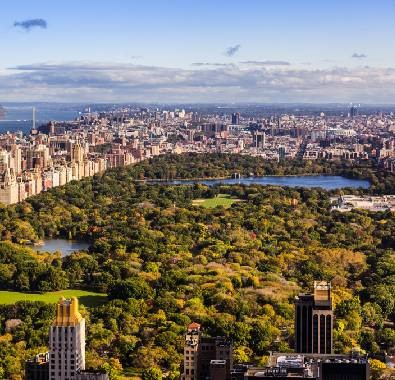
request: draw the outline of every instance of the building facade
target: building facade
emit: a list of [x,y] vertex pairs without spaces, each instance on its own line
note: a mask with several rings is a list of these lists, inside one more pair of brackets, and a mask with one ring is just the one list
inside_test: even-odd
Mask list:
[[331,354],[333,342],[333,311],[331,293],[331,283],[324,281],[314,281],[314,294],[299,294],[295,299],[295,352],[300,353]]
[[[232,343],[225,337],[207,337],[202,334],[201,326],[197,323],[193,323],[188,326],[188,330],[185,336],[184,357],[184,371],[182,376],[182,380],[196,380],[217,379],[230,380],[230,374],[233,363],[232,359],[233,355]],[[210,376],[215,374],[215,378]]]
[[67,299],[62,298],[57,305],[56,318],[50,328],[49,337],[49,357],[50,363],[49,380],[76,380],[79,372],[85,369],[85,320],[78,311],[78,302],[77,298]]
[[49,353],[41,353],[36,355],[32,358],[26,361],[25,366],[25,380],[49,380]]

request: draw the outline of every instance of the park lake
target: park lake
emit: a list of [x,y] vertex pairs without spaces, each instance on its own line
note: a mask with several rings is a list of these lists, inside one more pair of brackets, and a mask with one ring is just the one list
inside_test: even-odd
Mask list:
[[173,184],[187,184],[202,183],[210,186],[220,184],[224,184],[228,185],[232,184],[249,185],[272,185],[277,186],[300,187],[311,188],[318,187],[327,190],[332,190],[344,188],[362,188],[366,189],[370,187],[370,182],[366,180],[347,178],[342,176],[328,175],[297,175],[293,176],[262,176],[237,178],[189,180],[182,180],[164,181],[164,183]]
[[42,252],[60,252],[63,257],[70,255],[74,251],[86,250],[89,248],[90,244],[86,242],[82,241],[69,240],[65,239],[56,238],[52,239],[47,239],[43,240],[43,243],[34,247],[37,251]]

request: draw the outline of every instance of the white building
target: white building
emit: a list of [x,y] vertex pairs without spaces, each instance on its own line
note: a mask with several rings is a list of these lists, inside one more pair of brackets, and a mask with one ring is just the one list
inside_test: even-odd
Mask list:
[[85,369],[85,320],[78,311],[78,302],[77,298],[66,299],[62,298],[57,305],[56,316],[55,320],[50,328],[49,339],[49,380],[76,380],[79,372]]

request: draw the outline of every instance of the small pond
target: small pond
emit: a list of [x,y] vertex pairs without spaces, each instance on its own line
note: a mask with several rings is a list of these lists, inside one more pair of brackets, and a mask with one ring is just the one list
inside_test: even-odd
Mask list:
[[57,252],[57,251],[61,253],[63,257],[70,255],[73,251],[86,250],[89,248],[90,244],[86,242],[80,241],[71,240],[56,238],[52,239],[45,239],[42,245],[36,246],[33,248],[40,252],[42,251],[47,252]]

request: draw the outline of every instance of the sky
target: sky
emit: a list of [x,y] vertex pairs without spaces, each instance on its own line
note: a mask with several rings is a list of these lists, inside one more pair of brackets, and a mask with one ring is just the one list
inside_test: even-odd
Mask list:
[[285,102],[340,103],[395,103],[395,51],[394,47],[395,25],[393,21],[395,0],[140,0],[2,0],[0,18],[0,103],[11,101],[104,102],[221,103],[255,102],[262,103]]

